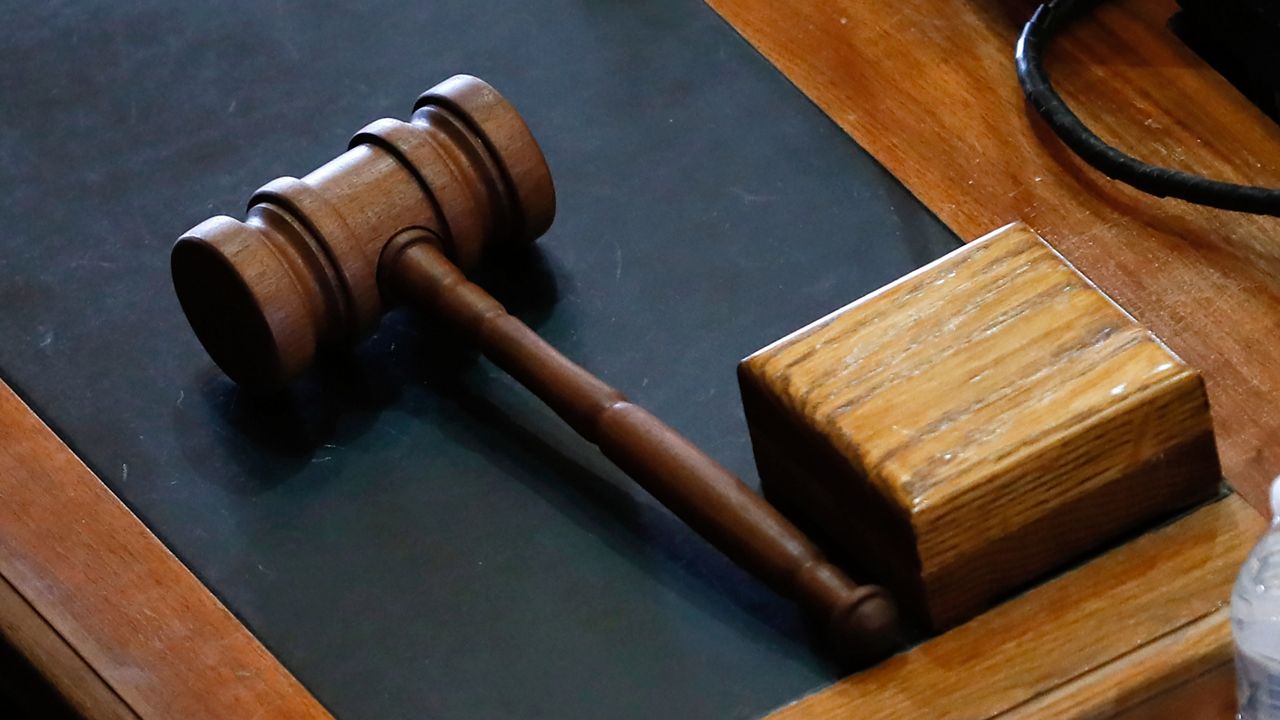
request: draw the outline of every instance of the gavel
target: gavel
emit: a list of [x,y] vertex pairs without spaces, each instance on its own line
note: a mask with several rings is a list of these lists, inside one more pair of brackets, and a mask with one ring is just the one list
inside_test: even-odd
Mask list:
[[677,432],[554,349],[466,276],[498,250],[534,241],[549,228],[555,213],[555,192],[547,162],[524,120],[496,90],[477,78],[459,74],[418,97],[410,121],[378,119],[355,134],[346,152],[300,179],[285,177],[271,181],[253,195],[244,221],[218,215],[195,226],[175,243],[170,261],[176,294],[196,335],[216,364],[240,386],[261,389],[280,388],[306,369],[319,351],[360,341],[389,306],[402,301],[453,328],[553,409],[562,419],[677,516],[743,568],[808,611],[842,659],[863,665],[886,656],[900,643],[896,608],[882,587],[855,584],[769,503]]

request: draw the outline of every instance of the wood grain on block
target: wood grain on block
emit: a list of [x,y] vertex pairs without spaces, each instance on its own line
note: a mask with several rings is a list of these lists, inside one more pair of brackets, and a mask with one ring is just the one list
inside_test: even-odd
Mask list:
[[1208,405],[1200,377],[1024,226],[1014,225],[990,235],[754,354],[741,365],[743,393],[765,491],[867,571],[932,628],[946,628],[971,617],[1009,593],[1151,521],[1214,496],[1220,481]]
[[[831,720],[854,717],[887,720],[976,720],[981,718],[1072,717],[1106,718],[1128,711],[1132,718],[1146,718],[1197,690],[1216,694],[1182,706],[1207,713],[1224,706],[1222,661],[1231,653],[1224,610],[1238,569],[1266,523],[1234,493],[1112,550],[1021,595],[934,639],[777,711],[771,720]],[[1212,714],[1172,714],[1162,717],[1211,718]]]
[[[6,438],[0,445],[0,630],[82,715],[88,718],[199,719],[252,718],[330,718],[329,714],[226,608],[199,582],[4,383],[0,382],[0,423]],[[67,519],[69,531],[50,533],[48,524],[55,518]]]
[[[1280,367],[1265,348],[1280,329],[1280,220],[1220,211],[1152,197],[1107,179],[1072,156],[1025,104],[1013,67],[1013,43],[1037,3],[982,0],[708,0],[712,6],[961,237],[972,238],[1011,221],[1025,220],[1093,281],[1205,375],[1227,479],[1256,509],[1266,509],[1268,483],[1280,470]],[[1116,0],[1099,4],[1068,28],[1047,56],[1048,71],[1068,102],[1102,137],[1146,160],[1231,181],[1280,186],[1280,129],[1168,30],[1176,0]]]

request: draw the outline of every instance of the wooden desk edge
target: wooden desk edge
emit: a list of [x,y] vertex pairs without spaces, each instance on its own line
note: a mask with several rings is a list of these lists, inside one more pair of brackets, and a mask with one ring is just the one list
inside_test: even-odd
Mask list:
[[[0,632],[50,681],[76,711],[89,718],[206,718],[251,717],[330,718],[329,713],[23,402],[7,385],[0,381],[0,423],[7,441],[0,446]],[[56,517],[66,520],[58,532],[50,532],[48,522]]]
[[[1146,709],[1192,682],[1220,691],[1222,667],[1230,668],[1231,642],[1227,603],[1236,570],[1264,527],[1262,519],[1236,494],[1203,507],[1167,526],[1145,534],[958,627],[880,665],[850,677],[775,712],[775,720],[823,720],[856,715],[881,718],[1064,718],[1147,717]],[[1220,695],[1199,701],[1207,713],[1234,699]],[[1228,714],[1185,717],[1229,718]]]
[[1163,710],[1178,706],[1177,716],[1186,720],[1216,720],[1233,717],[1234,711],[1234,674],[1229,606],[1224,605],[1213,612],[1135,649],[1102,667],[1051,690],[999,716],[1003,720],[1019,720],[1044,717],[1067,718],[1094,718],[1111,717],[1122,720],[1169,717]]
[[49,683],[76,712],[88,718],[117,720],[133,720],[139,717],[113,689],[44,618],[4,577],[0,575],[0,633]]

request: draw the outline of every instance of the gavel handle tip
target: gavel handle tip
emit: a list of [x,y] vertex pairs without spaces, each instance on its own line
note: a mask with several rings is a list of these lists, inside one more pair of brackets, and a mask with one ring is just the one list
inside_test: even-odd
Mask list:
[[890,656],[906,644],[906,638],[901,626],[898,611],[887,591],[877,585],[860,586],[857,596],[831,616],[827,629],[829,639],[840,660],[854,668],[864,668]]

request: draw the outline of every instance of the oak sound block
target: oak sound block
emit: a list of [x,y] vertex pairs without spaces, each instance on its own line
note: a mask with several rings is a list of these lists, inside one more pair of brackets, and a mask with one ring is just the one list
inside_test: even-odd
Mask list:
[[770,498],[829,542],[832,554],[889,587],[904,610],[926,628],[941,629],[963,622],[1015,590],[1138,528],[1215,495],[1221,479],[1202,378],[1025,226],[1011,224],[745,358],[739,368],[743,399],[763,488]]

